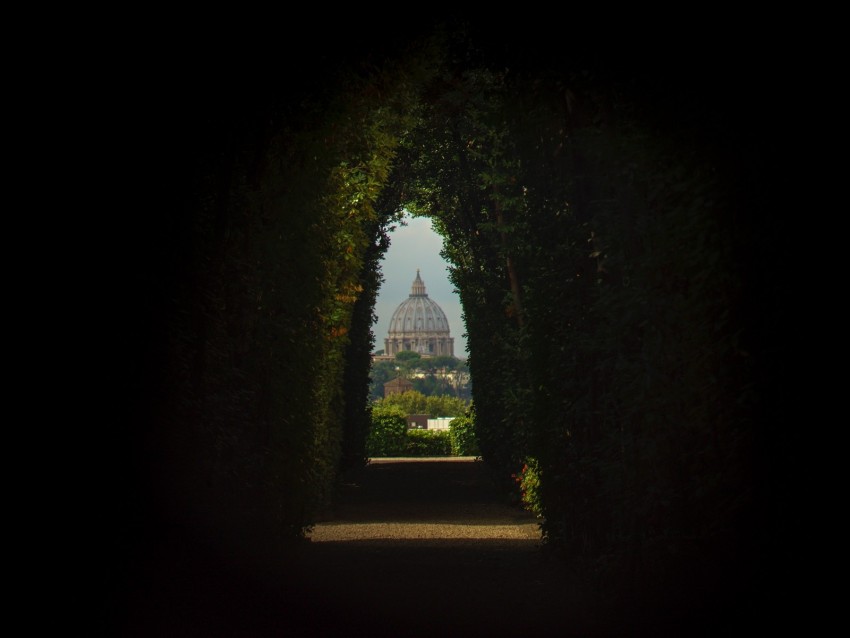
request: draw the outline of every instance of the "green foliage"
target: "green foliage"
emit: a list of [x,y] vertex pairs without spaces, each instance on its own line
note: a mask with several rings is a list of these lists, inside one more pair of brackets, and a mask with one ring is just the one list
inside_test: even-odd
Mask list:
[[406,456],[416,457],[429,456],[451,456],[453,453],[449,433],[446,431],[438,431],[410,429],[407,433],[407,439],[404,448],[404,452]]
[[388,406],[395,406],[406,415],[411,414],[428,414],[426,405],[427,397],[421,393],[416,391],[407,391],[405,392],[393,394],[373,402],[375,407]]
[[394,362],[397,375],[411,380],[415,371],[420,369],[423,360],[419,353],[412,351],[403,351],[396,354]]
[[466,412],[461,416],[455,417],[449,424],[449,435],[452,445],[452,454],[455,456],[481,456],[481,449],[478,443],[478,437],[475,431],[475,407],[471,402]]
[[455,357],[448,355],[438,355],[423,362],[431,369],[440,369],[455,370],[462,366],[462,362]]
[[421,378],[412,378],[413,390],[425,396],[432,396],[439,391],[437,379],[432,375]]
[[435,396],[426,396],[420,392],[413,390],[391,395],[375,402],[374,406],[397,406],[406,414],[427,414],[433,417],[462,416],[469,408],[469,402],[449,395]]
[[462,416],[469,409],[469,401],[448,395],[441,395],[437,396],[427,396],[425,403],[426,413],[436,417],[447,417]]
[[407,428],[406,413],[396,406],[377,406],[372,409],[372,418],[371,427],[366,442],[366,451],[369,456],[400,456],[405,454],[407,439]]
[[370,388],[369,392],[370,400],[378,400],[383,398],[384,394],[384,384],[397,377],[398,373],[395,362],[389,361],[379,361],[371,364],[370,375]]
[[414,351],[407,350],[403,350],[395,355],[395,359],[398,363],[412,365],[419,364],[422,358],[420,354]]
[[474,419],[472,416],[460,416],[453,419],[449,426],[449,432],[451,444],[451,453],[455,456],[480,456],[480,451],[475,432]]
[[396,456],[452,456],[452,445],[448,431],[408,430],[406,417],[408,413],[398,406],[391,404],[383,404],[374,406],[372,413],[372,425],[366,444],[366,449],[369,456],[377,457]]

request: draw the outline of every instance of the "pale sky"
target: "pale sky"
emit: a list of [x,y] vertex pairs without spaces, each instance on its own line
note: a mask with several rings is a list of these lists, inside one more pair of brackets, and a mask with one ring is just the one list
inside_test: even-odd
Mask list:
[[374,350],[382,350],[389,326],[389,320],[399,304],[408,298],[418,268],[428,296],[440,306],[446,315],[451,335],[454,339],[454,353],[457,358],[467,359],[465,329],[462,321],[460,300],[448,278],[447,263],[440,255],[443,240],[432,228],[430,218],[406,218],[407,226],[399,226],[390,235],[390,246],[381,264],[384,280],[377,298],[375,310],[378,320],[373,326],[375,337]]

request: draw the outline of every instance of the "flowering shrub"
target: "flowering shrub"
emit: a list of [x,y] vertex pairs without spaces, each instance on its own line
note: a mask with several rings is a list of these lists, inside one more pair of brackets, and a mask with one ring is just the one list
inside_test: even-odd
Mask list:
[[539,491],[540,483],[540,472],[538,460],[529,457],[524,464],[522,469],[519,474],[512,474],[512,476],[521,489],[521,500],[525,508],[539,517],[543,517],[543,506],[541,500]]

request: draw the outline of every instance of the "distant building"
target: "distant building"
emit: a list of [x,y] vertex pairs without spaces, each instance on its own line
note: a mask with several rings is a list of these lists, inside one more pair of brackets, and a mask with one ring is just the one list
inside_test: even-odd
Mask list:
[[436,430],[449,431],[451,422],[457,417],[438,417],[434,418],[427,418],[426,429],[431,430]]
[[432,417],[427,414],[411,414],[407,416],[407,425],[408,429],[421,429],[447,431],[450,429],[450,423],[457,417]]
[[393,394],[400,394],[413,389],[413,385],[411,381],[404,378],[399,377],[390,381],[389,381],[384,384],[384,398]]
[[398,306],[391,318],[383,355],[375,358],[392,359],[401,351],[415,351],[423,357],[446,356],[454,356],[454,340],[451,336],[448,321],[445,314],[438,304],[427,296],[418,268],[409,297]]
[[429,414],[411,414],[407,416],[407,425],[408,429],[427,429],[430,418]]

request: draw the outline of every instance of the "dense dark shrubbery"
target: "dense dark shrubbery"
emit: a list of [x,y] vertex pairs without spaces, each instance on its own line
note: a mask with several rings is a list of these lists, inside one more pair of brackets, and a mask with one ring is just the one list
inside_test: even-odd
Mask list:
[[[632,78],[608,87],[588,70],[518,68],[511,63],[469,68],[470,53],[463,45],[446,56],[379,69],[372,63],[339,75],[345,82],[301,99],[268,100],[242,94],[233,113],[210,95],[183,105],[185,122],[175,122],[170,170],[186,177],[187,187],[134,218],[125,252],[133,262],[124,316],[139,315],[124,331],[125,360],[132,361],[124,415],[137,414],[139,432],[127,437],[127,449],[155,451],[157,459],[135,459],[145,487],[137,502],[163,504],[157,514],[217,530],[265,530],[266,539],[300,535],[331,496],[340,465],[359,463],[363,455],[400,454],[438,444],[418,433],[406,435],[402,416],[373,414],[369,440],[368,381],[371,318],[380,255],[387,246],[386,229],[401,206],[433,217],[463,305],[475,395],[474,436],[463,419],[447,438],[449,453],[474,449],[508,484],[518,471],[541,514],[546,540],[601,580],[619,568],[636,582],[653,566],[751,558],[761,539],[753,528],[758,497],[774,488],[773,464],[754,447],[783,434],[757,428],[756,417],[783,416],[761,395],[780,371],[776,311],[781,283],[772,244],[784,221],[765,206],[761,157],[739,121],[757,127],[752,98],[709,80],[700,94],[668,92],[659,106],[646,99],[657,89]],[[727,103],[740,105],[751,117],[731,117]]]
[[397,147],[414,120],[413,69],[388,66],[367,75],[342,73],[301,87],[286,82],[286,100],[266,83],[246,88],[244,95],[183,94],[178,107],[149,131],[160,144],[149,164],[161,167],[160,175],[134,191],[142,194],[175,177],[184,181],[137,216],[123,234],[122,260],[112,264],[123,280],[114,290],[132,290],[134,297],[115,301],[129,320],[114,350],[124,349],[129,375],[116,368],[113,377],[126,376],[123,413],[135,419],[124,449],[113,450],[115,459],[150,453],[119,469],[135,471],[125,490],[137,490],[112,499],[127,502],[126,527],[159,523],[229,545],[221,554],[279,544],[282,537],[299,538],[331,500],[340,469],[366,462],[364,444],[369,425],[368,392],[374,299],[380,280],[379,259],[388,245],[387,232],[398,213],[398,199],[388,181]]
[[758,491],[771,477],[755,476],[759,391],[765,388],[752,353],[772,338],[760,333],[756,297],[773,309],[777,300],[767,265],[776,262],[770,242],[778,233],[759,189],[759,152],[729,133],[726,107],[708,94],[681,96],[659,108],[643,95],[629,99],[629,86],[598,83],[592,73],[568,78],[482,68],[464,69],[455,79],[465,90],[446,92],[428,103],[419,143],[444,149],[439,158],[420,153],[409,159],[415,176],[411,209],[434,217],[464,309],[474,387],[476,436],[484,460],[511,485],[522,488],[529,507],[542,516],[546,541],[599,582],[624,583],[654,570],[674,572],[698,564],[710,571],[752,564]]

